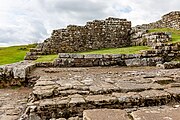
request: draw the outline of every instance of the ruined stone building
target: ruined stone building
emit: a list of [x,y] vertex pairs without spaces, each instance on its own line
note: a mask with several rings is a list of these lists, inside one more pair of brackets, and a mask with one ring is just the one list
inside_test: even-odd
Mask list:
[[25,58],[27,60],[34,60],[38,58],[38,55],[54,54],[63,53],[81,52],[84,51],[95,50],[105,48],[117,48],[129,46],[144,45],[153,46],[154,44],[159,42],[164,43],[170,40],[171,40],[171,34],[166,32],[162,33],[148,33],[147,31],[148,29],[161,28],[169,28],[180,29],[180,11],[175,11],[167,14],[163,16],[161,20],[148,24],[139,25],[135,27],[131,27],[131,22],[126,20],[127,19],[112,18],[108,18],[104,20],[95,20],[91,22],[87,22],[85,26],[70,25],[66,27],[68,28],[63,29],[53,30],[51,37],[46,39],[43,43],[39,44],[35,49],[31,49],[27,54]]

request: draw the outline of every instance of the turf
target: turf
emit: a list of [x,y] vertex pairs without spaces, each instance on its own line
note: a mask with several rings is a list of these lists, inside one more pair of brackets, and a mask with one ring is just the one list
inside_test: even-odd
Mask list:
[[39,57],[36,61],[37,62],[52,62],[56,57],[57,59],[58,55],[43,55]]
[[29,49],[34,47],[37,46],[33,44],[31,45],[26,45],[18,46],[4,47],[0,47],[0,65],[8,64],[18,62],[23,60],[24,58],[24,57],[29,50]]
[[178,30],[170,28],[160,28],[158,29],[152,29],[148,31],[151,32],[168,32],[172,33],[172,41],[171,42],[173,43],[180,42],[180,30]]
[[147,50],[152,48],[145,46],[132,46],[134,47],[130,47],[118,48],[110,48],[106,49],[96,50],[86,52],[82,52],[79,54],[134,54],[138,53],[142,50]]
[[[106,49],[96,50],[85,52],[79,52],[76,54],[130,54],[139,53],[141,49],[142,50],[146,50],[150,49],[150,47],[144,46],[133,46],[133,47],[117,48],[112,48]],[[58,55],[44,55],[42,56],[35,61],[37,62],[52,62],[56,57],[57,59]]]

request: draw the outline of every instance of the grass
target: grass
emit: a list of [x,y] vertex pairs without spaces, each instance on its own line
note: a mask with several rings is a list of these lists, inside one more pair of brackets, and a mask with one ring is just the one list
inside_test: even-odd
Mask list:
[[[20,46],[4,47],[0,47],[0,57],[1,55],[0,61],[0,65],[13,63],[21,61],[25,58],[24,57],[29,50],[29,48],[35,47],[31,45],[22,45],[24,46]],[[134,47],[117,48],[111,48],[107,49],[95,50],[86,52],[82,52],[78,54],[130,54],[139,53],[140,50],[146,50],[150,49],[150,47],[144,46],[132,46]],[[52,62],[56,57],[57,59],[57,55],[43,55],[35,61],[38,62]]]
[[152,29],[148,31],[151,32],[168,32],[172,33],[172,41],[171,42],[173,43],[180,42],[180,30],[178,30],[170,28],[160,28],[158,29]]
[[58,55],[43,55],[39,57],[36,61],[37,62],[52,62],[56,57],[57,59]]
[[[106,49],[96,50],[85,52],[80,52],[76,54],[132,54],[139,53],[141,49],[142,50],[146,50],[150,49],[150,47],[144,46],[133,46],[133,47],[117,48],[112,48]],[[58,55],[44,55],[42,56],[35,61],[37,62],[52,62],[56,57],[57,59]]]
[[82,52],[79,54],[134,54],[138,53],[142,50],[147,50],[152,48],[145,46],[132,46],[134,47],[130,47],[118,48],[110,48],[106,49],[96,50],[86,52]]
[[[37,45],[21,45],[23,46],[18,46],[4,47],[0,47],[0,65],[13,63],[21,61],[25,58],[24,57],[29,50],[29,48],[32,48],[36,46]],[[139,53],[140,50],[146,50],[150,49],[150,47],[144,46],[133,46],[133,47],[115,48],[111,48],[98,50],[94,50],[86,52],[80,52],[80,54],[134,54]],[[153,29],[148,31],[151,32],[171,32],[172,34],[172,41],[170,42],[177,43],[175,42],[180,42],[180,30],[177,30],[169,28],[162,28],[158,29]],[[52,62],[56,57],[57,59],[57,55],[44,55],[37,59],[36,62]],[[176,61],[180,61],[179,59]]]
[[25,55],[26,55],[26,52],[28,52],[30,48],[33,48],[37,45],[33,44],[30,44],[32,45],[24,45],[18,46],[4,47],[0,47],[0,65],[8,64],[18,62],[23,60]]

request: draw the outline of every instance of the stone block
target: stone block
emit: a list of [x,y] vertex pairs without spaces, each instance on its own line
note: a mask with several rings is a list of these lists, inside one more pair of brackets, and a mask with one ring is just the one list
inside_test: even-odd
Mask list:
[[88,58],[92,59],[90,58],[95,59],[102,59],[103,57],[103,55],[101,54],[85,54],[84,57],[86,59],[90,59]]
[[143,108],[137,111],[131,113],[131,114],[133,118],[133,120],[179,120],[180,118],[179,114],[180,110],[179,106],[178,108],[176,108],[165,106],[161,106],[163,107],[157,107],[147,108]]
[[92,110],[87,110],[83,111],[83,120],[131,120],[128,116],[128,115],[124,110],[116,109],[94,109]]

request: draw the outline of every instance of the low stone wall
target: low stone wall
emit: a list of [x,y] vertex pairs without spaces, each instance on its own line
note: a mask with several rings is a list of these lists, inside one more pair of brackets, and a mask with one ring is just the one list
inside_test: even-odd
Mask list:
[[28,74],[29,73],[36,67],[35,63],[30,62],[26,61],[22,61],[24,62],[20,62],[12,64],[11,64],[0,66],[0,87],[5,87],[12,86],[21,85],[25,83],[26,82],[26,78]]
[[98,54],[84,54],[86,55],[78,54],[74,54],[60,53],[59,56],[60,57],[54,60],[53,65],[56,67],[85,67],[102,66],[139,66],[154,66],[159,63],[163,63],[164,60],[163,57],[159,57],[154,54],[143,55],[139,54],[104,54],[106,55]]
[[180,62],[176,61],[171,61],[173,62],[166,62],[163,64],[158,64],[157,67],[164,69],[169,69],[180,68]]
[[147,46],[153,46],[157,43],[165,43],[172,40],[171,33],[163,32],[156,32],[148,33],[148,31],[146,30],[138,29],[140,30],[135,30],[132,32],[131,39],[131,45],[134,46],[144,45]]

